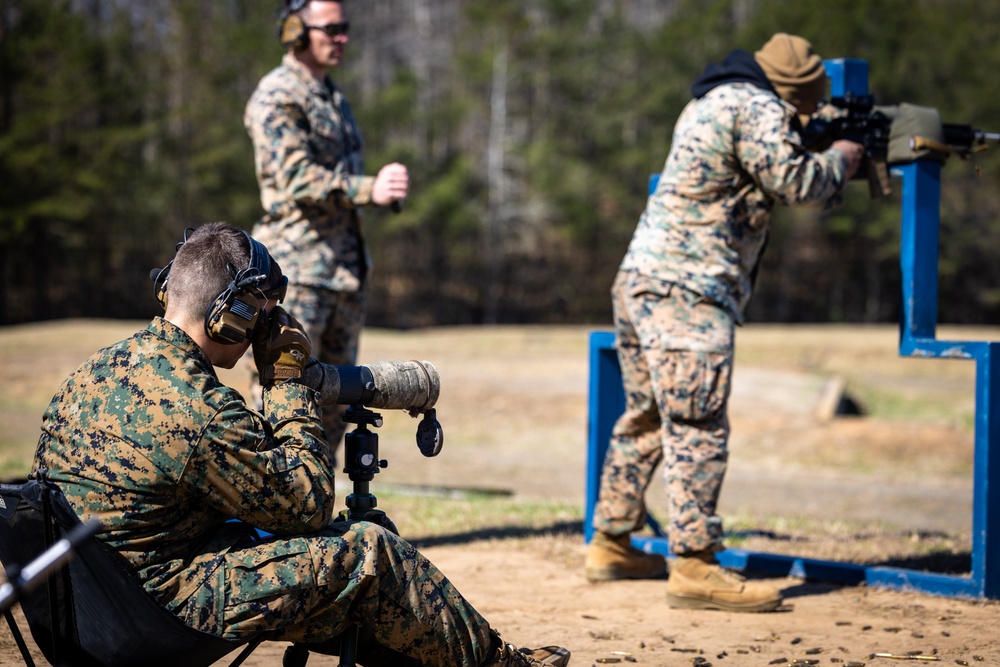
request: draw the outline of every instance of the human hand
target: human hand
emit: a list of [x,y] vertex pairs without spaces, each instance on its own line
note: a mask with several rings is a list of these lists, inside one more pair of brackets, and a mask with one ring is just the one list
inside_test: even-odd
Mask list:
[[847,167],[846,178],[849,179],[853,177],[858,170],[864,155],[865,150],[863,145],[852,141],[842,139],[833,142],[830,148],[839,150],[847,159]]
[[261,327],[254,337],[252,345],[254,359],[262,386],[269,387],[275,382],[301,377],[311,354],[311,343],[302,325],[279,305],[272,310],[265,325]]
[[372,202],[377,205],[384,206],[405,199],[408,193],[409,181],[407,166],[397,163],[391,163],[382,167],[376,176],[372,192]]

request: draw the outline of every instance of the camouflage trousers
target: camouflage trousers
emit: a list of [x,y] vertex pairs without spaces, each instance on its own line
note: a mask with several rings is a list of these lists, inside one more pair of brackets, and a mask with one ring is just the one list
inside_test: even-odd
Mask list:
[[[230,638],[244,638],[267,631],[270,639],[315,645],[321,650],[353,625],[361,626],[363,634],[384,647],[411,657],[412,661],[397,656],[387,664],[456,665],[479,666],[486,657],[491,643],[490,625],[435,566],[405,540],[382,527],[368,522],[336,522],[322,532],[294,537],[275,537],[247,546],[241,544],[219,557],[207,554],[217,566],[208,585],[201,585],[185,600],[166,605],[189,626]],[[191,580],[202,577],[196,572],[190,572]],[[382,664],[380,660],[363,664]]]
[[675,554],[715,547],[722,539],[722,520],[715,512],[727,464],[729,427],[727,411],[733,361],[734,321],[726,310],[679,286],[628,272],[620,272],[612,289],[617,349],[626,400],[625,410],[615,425],[606,455],[593,522],[594,529],[615,536],[640,530],[646,522],[645,492],[661,460],[669,505],[668,539]]
[[[289,283],[282,307],[302,324],[312,344],[312,356],[322,362],[338,366],[356,366],[360,336],[366,316],[369,290],[365,280],[358,291],[334,291],[320,288]],[[348,406],[336,405],[323,408],[323,420],[326,436],[332,452],[336,453],[347,427],[342,417]],[[245,358],[251,377],[251,392],[254,406],[262,405],[260,388],[251,349]]]

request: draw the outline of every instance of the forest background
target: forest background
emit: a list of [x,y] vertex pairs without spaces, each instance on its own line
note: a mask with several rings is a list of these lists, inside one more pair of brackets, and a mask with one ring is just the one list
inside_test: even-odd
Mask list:
[[[367,210],[365,224],[376,268],[369,325],[396,328],[457,324],[611,322],[608,290],[645,201],[648,178],[663,167],[675,119],[690,96],[689,86],[709,62],[719,62],[733,48],[755,51],[777,30],[805,35],[824,58],[851,57],[869,61],[871,90],[881,105],[909,102],[938,108],[944,120],[1000,132],[1000,3],[987,0],[450,0],[352,0],[346,5],[353,28],[344,64],[332,74],[351,100],[366,139],[368,172],[389,161],[403,161],[411,171],[411,195],[401,213]],[[244,106],[256,83],[282,56],[275,32],[278,0],[0,0],[0,325],[68,317],[144,318],[156,313],[148,271],[169,261],[185,227],[219,219],[249,229],[261,213],[250,142],[242,124]],[[849,186],[845,205],[837,210],[781,209],[777,214],[750,320],[777,322],[891,322],[899,318],[899,197],[873,201],[860,181]],[[949,160],[943,174],[939,320],[951,323],[1000,322],[1000,150],[999,146],[968,161]]]

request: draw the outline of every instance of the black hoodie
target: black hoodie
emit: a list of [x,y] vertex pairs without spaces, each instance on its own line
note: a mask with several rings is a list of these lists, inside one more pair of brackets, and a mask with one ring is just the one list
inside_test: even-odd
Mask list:
[[693,97],[697,99],[702,97],[714,88],[724,84],[740,82],[746,82],[764,90],[777,94],[770,81],[753,56],[748,52],[741,50],[733,50],[724,60],[722,64],[712,63],[707,66],[703,73],[693,84],[691,90]]

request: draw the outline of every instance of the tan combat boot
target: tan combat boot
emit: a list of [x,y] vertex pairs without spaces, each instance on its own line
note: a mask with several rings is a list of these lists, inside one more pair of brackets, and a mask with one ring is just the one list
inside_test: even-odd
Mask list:
[[518,648],[502,639],[497,631],[493,630],[493,643],[495,647],[492,659],[484,663],[484,667],[566,667],[569,663],[571,653],[567,649],[556,646],[548,646],[537,649]]
[[593,582],[627,579],[649,579],[662,578],[667,574],[666,561],[661,555],[644,553],[631,545],[630,535],[610,536],[598,531],[594,534],[586,553],[585,566],[586,579]]
[[779,591],[771,585],[759,582],[748,582],[740,575],[717,564],[713,551],[706,550],[678,556],[672,566],[667,588],[668,605],[673,608],[696,609],[713,609],[742,612],[760,612],[771,611],[783,602]]

